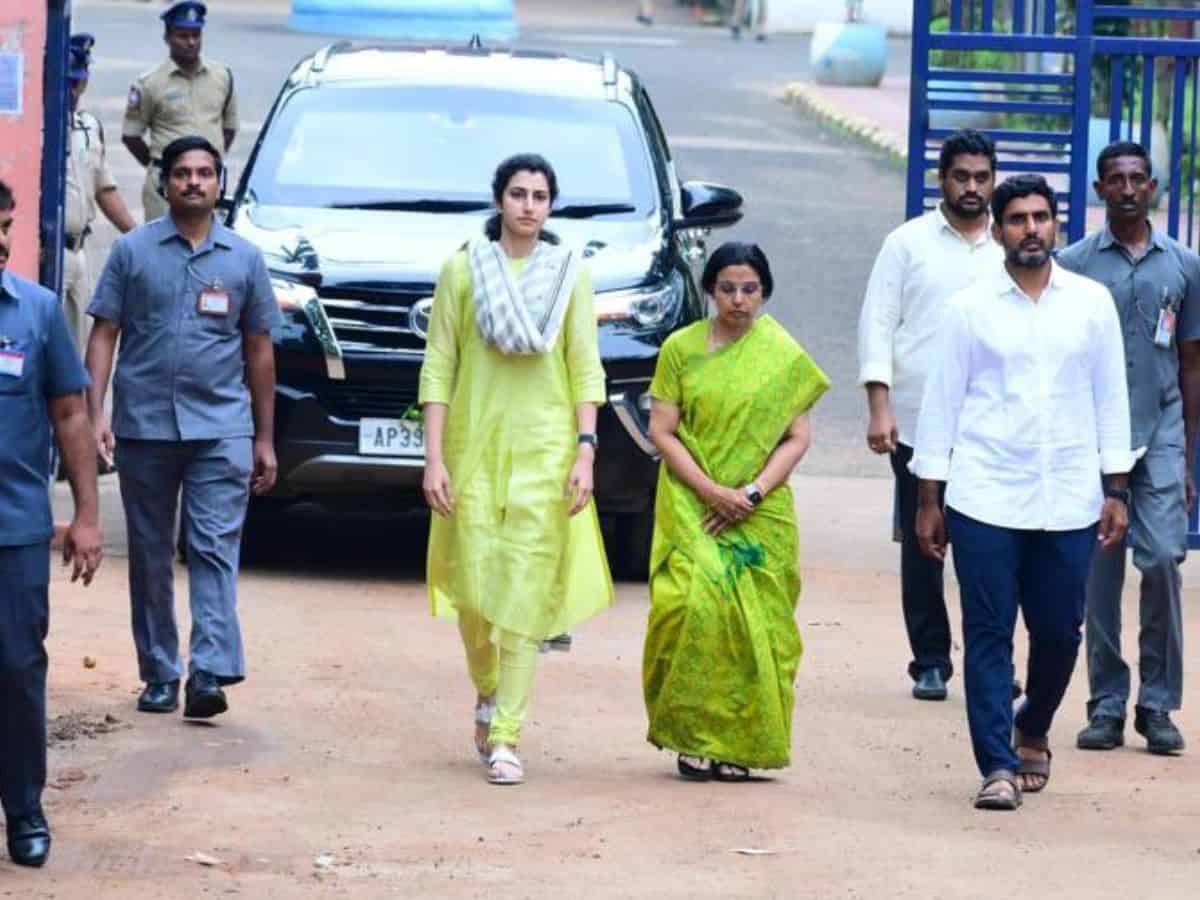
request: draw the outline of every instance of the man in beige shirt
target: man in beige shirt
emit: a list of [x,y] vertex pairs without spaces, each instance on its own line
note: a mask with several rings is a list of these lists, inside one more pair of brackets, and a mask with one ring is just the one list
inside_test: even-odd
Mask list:
[[183,0],[172,5],[160,16],[165,25],[164,39],[169,49],[169,59],[140,77],[131,85],[122,130],[123,143],[147,171],[142,197],[146,222],[166,214],[166,204],[159,191],[159,161],[163,148],[177,138],[196,134],[228,152],[238,129],[237,103],[233,74],[227,65],[203,58],[201,54],[203,29],[208,8],[197,0]]
[[90,300],[91,280],[84,246],[99,209],[120,232],[125,233],[136,225],[107,166],[104,134],[101,124],[93,114],[78,107],[88,84],[91,48],[95,42],[90,34],[78,34],[71,37],[69,45],[68,74],[71,115],[66,167],[64,215],[64,313],[74,344],[81,353],[87,337],[85,309]]

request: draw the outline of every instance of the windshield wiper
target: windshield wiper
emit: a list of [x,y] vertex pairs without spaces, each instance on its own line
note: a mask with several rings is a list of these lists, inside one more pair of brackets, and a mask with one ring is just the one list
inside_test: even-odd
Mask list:
[[574,219],[581,219],[604,215],[636,212],[636,207],[629,204],[612,203],[608,204],[590,204],[568,205],[551,211],[551,217]]
[[327,208],[440,213],[454,213],[483,211],[493,208],[491,203],[480,201],[460,201],[429,199],[419,199],[417,200],[384,200],[338,203],[327,204]]

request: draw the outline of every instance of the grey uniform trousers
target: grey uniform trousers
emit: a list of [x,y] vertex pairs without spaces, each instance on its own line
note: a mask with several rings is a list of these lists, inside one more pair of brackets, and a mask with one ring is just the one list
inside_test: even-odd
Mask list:
[[44,645],[49,621],[48,587],[50,578],[50,551],[48,542],[26,546],[0,547],[0,800],[7,817],[21,817],[38,812],[45,783],[47,762],[46,701],[47,656]]
[[[1180,565],[1186,556],[1187,528],[1184,433],[1182,420],[1158,428],[1145,455],[1131,471],[1130,539],[1135,567],[1140,570],[1139,689],[1136,705],[1155,711],[1179,710],[1182,700],[1183,662]],[[1090,694],[1087,713],[1123,719],[1130,692],[1130,669],[1121,656],[1121,600],[1127,550],[1123,547],[1106,552],[1095,551],[1087,587],[1086,640]]]
[[149,684],[178,680],[182,674],[174,600],[174,542],[176,505],[182,489],[182,520],[186,533],[192,623],[189,671],[204,670],[228,685],[242,680],[246,671],[237,609],[236,580],[239,563],[240,539],[248,501],[252,461],[251,437],[192,441],[118,440],[116,450],[120,487],[128,533],[132,626],[141,679]]

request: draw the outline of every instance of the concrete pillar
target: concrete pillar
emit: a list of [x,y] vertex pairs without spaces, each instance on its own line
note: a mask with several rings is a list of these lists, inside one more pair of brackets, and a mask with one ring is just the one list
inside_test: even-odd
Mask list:
[[395,38],[424,41],[466,41],[476,34],[486,41],[512,40],[518,35],[513,0],[292,0],[291,28],[302,31]]

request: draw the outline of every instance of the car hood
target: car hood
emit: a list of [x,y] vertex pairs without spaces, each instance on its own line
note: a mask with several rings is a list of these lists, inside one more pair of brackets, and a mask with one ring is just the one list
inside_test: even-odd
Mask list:
[[[240,234],[260,247],[271,270],[285,272],[317,269],[325,283],[351,282],[434,283],[444,261],[470,240],[481,234],[486,214],[447,214],[254,206],[241,206],[232,226]],[[667,235],[658,212],[641,219],[552,219],[549,228],[567,244],[584,249],[597,291],[624,289],[646,283],[661,271]]]

